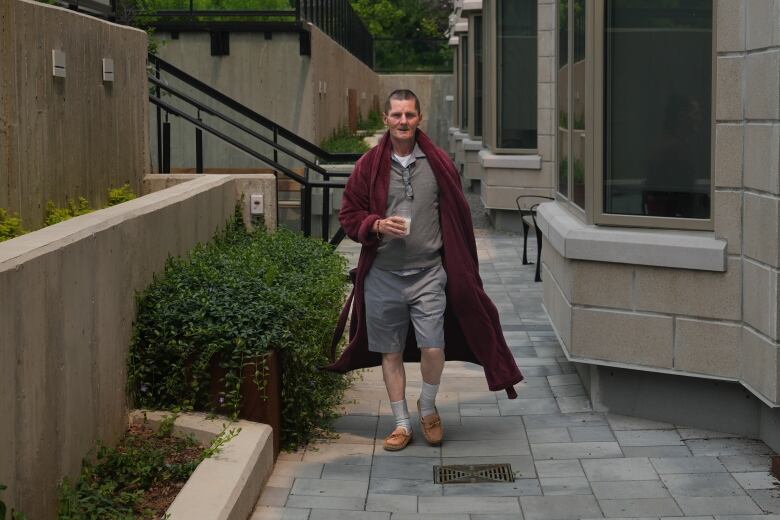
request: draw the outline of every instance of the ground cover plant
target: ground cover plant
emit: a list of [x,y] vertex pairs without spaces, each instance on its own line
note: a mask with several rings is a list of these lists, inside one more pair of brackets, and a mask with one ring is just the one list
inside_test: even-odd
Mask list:
[[120,520],[165,518],[165,512],[200,462],[218,452],[222,446],[236,435],[239,431],[225,429],[205,448],[191,437],[181,437],[172,434],[175,415],[171,415],[164,420],[156,432],[145,423],[131,425],[124,437],[116,447],[98,446],[95,462],[84,460],[78,481],[72,483],[65,478],[60,485],[58,520]]
[[[235,418],[241,408],[241,367],[254,366],[256,386],[262,386],[263,363],[254,364],[259,357],[275,348],[281,357],[282,415],[281,446],[288,449],[307,443],[329,426],[348,381],[345,377],[320,370],[328,361],[331,336],[346,290],[345,261],[327,243],[285,230],[269,233],[262,229],[249,234],[238,216],[211,243],[195,247],[186,258],[169,259],[165,269],[138,298],[138,312],[129,357],[129,389],[136,406],[156,409],[215,410],[218,406]],[[224,389],[217,405],[210,394],[211,364],[214,358],[225,372]]]
[[[0,207],[0,242],[19,236],[27,232],[25,230],[22,226],[21,220],[18,215],[11,213]],[[0,516],[0,520],[2,520],[2,516]]]
[[362,137],[352,133],[348,126],[345,125],[332,132],[330,136],[321,142],[320,147],[324,150],[330,153],[363,153],[369,150],[369,146],[365,142]]

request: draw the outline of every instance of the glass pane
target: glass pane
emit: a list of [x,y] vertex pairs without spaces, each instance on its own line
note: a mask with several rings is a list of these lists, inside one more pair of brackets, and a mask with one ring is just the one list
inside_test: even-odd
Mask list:
[[651,0],[614,0],[606,4],[605,66],[605,150],[604,211],[610,213],[691,218],[710,218],[711,81],[712,47],[712,0],[666,0],[662,8]]
[[572,4],[573,16],[573,37],[572,84],[571,111],[572,117],[571,145],[572,167],[572,189],[571,200],[584,209],[585,195],[585,142],[586,132],[585,109],[585,78],[587,66],[585,52],[586,14],[586,0],[573,0]]
[[498,70],[498,98],[497,109],[498,115],[497,142],[498,148],[523,148],[532,149],[537,147],[537,0],[497,0],[497,39],[499,55]]
[[482,136],[483,120],[483,96],[482,92],[483,88],[483,76],[482,47],[483,43],[482,38],[482,16],[475,16],[473,20],[474,22],[474,54],[475,68],[474,73],[475,77],[474,100],[474,137],[478,137]]
[[468,128],[468,46],[468,36],[461,36],[460,46],[461,56],[461,129],[467,132]]
[[568,159],[569,141],[568,118],[569,109],[568,104],[568,24],[569,4],[568,0],[559,0],[557,25],[558,29],[558,57],[557,78],[558,136],[557,142],[558,146],[558,191],[564,196],[568,196]]

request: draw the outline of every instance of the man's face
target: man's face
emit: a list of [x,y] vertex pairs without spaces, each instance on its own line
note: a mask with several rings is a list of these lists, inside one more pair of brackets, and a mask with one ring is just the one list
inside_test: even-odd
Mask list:
[[384,123],[388,126],[391,138],[398,141],[405,141],[414,140],[415,132],[422,118],[421,114],[416,110],[414,99],[404,100],[390,99],[390,111],[384,115]]

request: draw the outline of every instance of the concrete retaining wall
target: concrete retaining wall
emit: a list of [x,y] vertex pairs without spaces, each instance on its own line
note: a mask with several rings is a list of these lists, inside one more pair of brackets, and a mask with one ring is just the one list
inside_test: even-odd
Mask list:
[[5,502],[35,519],[56,518],[57,482],[64,476],[77,477],[82,460],[100,439],[108,444],[116,442],[126,428],[126,361],[135,311],[135,293],[147,287],[154,273],[162,271],[167,257],[186,254],[197,242],[207,242],[232,214],[243,189],[262,192],[270,208],[274,208],[275,181],[272,175],[254,176],[249,180],[229,175],[204,175],[196,180],[36,231],[0,244],[0,422],[0,482],[10,486],[3,496]]
[[453,110],[454,80],[452,74],[384,74],[379,76],[381,81],[381,96],[380,100],[382,104],[389,93],[397,89],[410,89],[417,95],[420,100],[423,117],[420,127],[439,146],[448,150],[448,135],[447,131],[453,119]]
[[[137,193],[148,162],[146,79],[145,71],[147,38],[143,31],[109,23],[65,9],[27,0],[3,0],[0,4],[0,162],[0,207],[20,213],[26,227],[34,229],[42,225],[47,200],[51,200],[62,206],[67,198],[86,197],[96,208],[107,203],[107,188],[129,183]],[[52,77],[52,53],[54,49],[65,52],[66,77]],[[115,75],[113,83],[102,81],[102,58],[113,58]]]

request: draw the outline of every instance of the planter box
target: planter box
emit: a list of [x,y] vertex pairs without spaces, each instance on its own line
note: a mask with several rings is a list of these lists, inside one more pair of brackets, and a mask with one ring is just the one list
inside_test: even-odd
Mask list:
[[[242,399],[242,405],[238,418],[270,425],[273,430],[273,452],[275,461],[280,450],[281,412],[281,375],[279,355],[275,350],[270,353],[250,360],[246,363],[242,371],[241,389]],[[219,396],[224,390],[224,378],[226,371],[219,366],[219,355],[212,358],[210,369],[211,381],[209,391],[214,408],[219,413],[227,413],[225,407],[219,406]],[[258,388],[254,381],[256,363],[266,367],[263,388]]]

